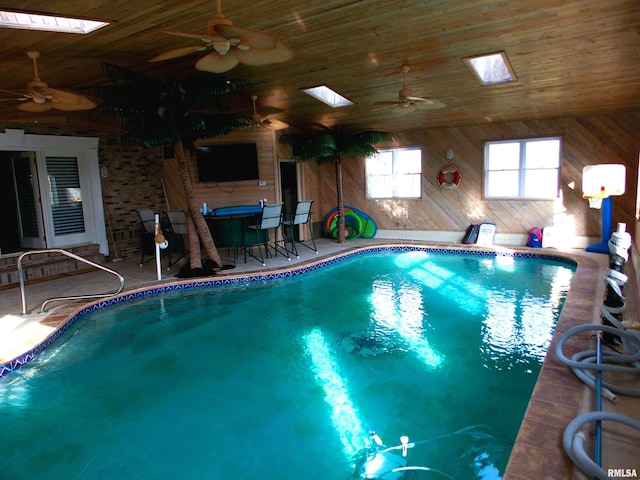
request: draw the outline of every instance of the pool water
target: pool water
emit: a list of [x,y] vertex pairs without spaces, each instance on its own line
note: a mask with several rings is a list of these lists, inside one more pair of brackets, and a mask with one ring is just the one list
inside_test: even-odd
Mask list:
[[3,479],[348,479],[367,464],[364,454],[372,445],[368,432],[374,429],[386,446],[400,446],[400,436],[407,435],[411,446],[403,458],[400,450],[392,451],[394,461],[431,469],[399,473],[377,470],[379,479],[414,478],[501,479],[573,274],[573,267],[555,260],[411,252],[360,255],[308,273],[284,279],[163,294],[101,310],[82,319],[75,328],[19,373],[2,379],[0,386],[0,413],[2,420]]

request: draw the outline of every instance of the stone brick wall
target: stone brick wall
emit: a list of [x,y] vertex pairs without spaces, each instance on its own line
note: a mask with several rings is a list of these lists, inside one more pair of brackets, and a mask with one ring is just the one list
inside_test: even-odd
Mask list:
[[111,133],[101,138],[99,152],[100,166],[108,169],[108,176],[102,178],[103,199],[110,253],[112,257],[125,257],[140,254],[140,221],[135,209],[142,208],[150,208],[159,214],[166,209],[162,183],[163,168],[161,148],[149,149],[120,144],[118,134]]
[[[70,274],[74,272],[93,269],[94,267],[85,263],[58,253],[41,253],[41,254],[25,256],[22,262],[25,283],[29,283],[47,278],[53,278]],[[19,256],[14,255],[0,257],[0,288],[16,285],[20,282],[17,264]],[[98,244],[68,248],[67,251],[98,264],[104,264],[104,257],[99,251]]]
[[165,209],[165,203],[162,186],[162,148],[149,149],[141,147],[122,144],[119,131],[82,129],[65,126],[58,127],[41,125],[16,125],[4,124],[0,122],[0,129],[11,128],[23,129],[26,134],[81,136],[99,137],[99,159],[100,167],[106,167],[107,176],[101,178],[103,201],[110,255],[124,257],[140,254],[140,241],[139,236],[140,222],[136,212],[136,208],[151,208],[159,214]]

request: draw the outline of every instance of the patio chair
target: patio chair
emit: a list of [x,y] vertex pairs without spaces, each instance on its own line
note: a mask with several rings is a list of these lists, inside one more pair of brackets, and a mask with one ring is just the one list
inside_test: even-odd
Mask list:
[[[186,213],[182,210],[169,210],[164,212],[167,220],[167,227],[164,232],[168,240],[168,264],[167,268],[169,269],[179,261],[186,256],[185,240],[184,236],[188,235],[187,224],[187,218]],[[172,254],[175,252],[180,252],[180,256],[174,261],[172,261]]]
[[[295,212],[286,215],[282,223],[285,238],[289,238],[291,245],[291,252],[299,259],[299,255],[295,244],[297,243],[306,247],[312,250],[317,254],[318,252],[312,229],[311,217],[313,200],[305,200],[297,203]],[[300,240],[300,233],[299,229],[301,225],[307,225],[310,240]],[[311,241],[311,245],[307,244]]]
[[[136,209],[141,222],[140,229],[140,243],[141,253],[140,266],[141,266],[148,261],[154,258],[155,248],[154,235],[155,237],[155,215],[152,209],[148,208]],[[146,260],[144,260],[145,254],[152,256]]]
[[[264,266],[266,266],[264,259],[270,256],[269,247],[273,248],[275,257],[279,252],[289,260],[290,258],[287,248],[287,241],[282,230],[280,239],[278,234],[281,229],[282,223],[282,213],[283,203],[265,205],[255,224],[246,225],[247,233],[245,236],[244,254],[245,264],[247,254],[257,260]],[[269,244],[269,229],[274,229],[274,234],[273,243]],[[258,247],[258,256],[254,255],[253,250],[254,245]],[[263,256],[262,250],[263,246],[265,251]],[[284,248],[278,244],[282,243]]]

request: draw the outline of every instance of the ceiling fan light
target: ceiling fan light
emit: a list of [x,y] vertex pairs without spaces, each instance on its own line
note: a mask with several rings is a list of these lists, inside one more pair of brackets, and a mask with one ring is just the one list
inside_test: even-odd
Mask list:
[[404,103],[394,107],[392,110],[393,113],[398,114],[404,115],[412,113],[416,111],[416,106],[410,103]]
[[42,104],[46,103],[47,99],[43,96],[38,94],[39,95],[34,95],[32,98],[33,102],[37,103],[38,104]]
[[217,40],[213,42],[214,48],[220,55],[226,55],[232,46],[228,40]]

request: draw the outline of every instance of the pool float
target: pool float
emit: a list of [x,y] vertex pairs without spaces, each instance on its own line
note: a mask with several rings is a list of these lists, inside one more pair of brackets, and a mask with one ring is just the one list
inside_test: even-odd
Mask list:
[[364,212],[354,207],[349,206],[344,208],[348,208],[362,219],[364,224],[362,229],[360,233],[360,237],[369,239],[375,237],[377,230],[377,225],[371,216]]
[[[365,238],[373,238],[377,232],[377,226],[374,220],[366,213],[354,207],[348,206],[344,206],[345,226],[347,230],[346,238],[349,239],[358,237]],[[337,206],[328,212],[324,218],[323,223],[323,229],[324,233],[332,238],[337,238],[337,221],[338,223]]]
[[[363,221],[358,215],[345,207],[344,216],[346,234],[345,232],[346,239],[352,239],[360,236],[363,226]],[[338,217],[337,211],[331,214],[329,219],[325,223],[325,231],[331,238],[336,239],[338,235]]]

